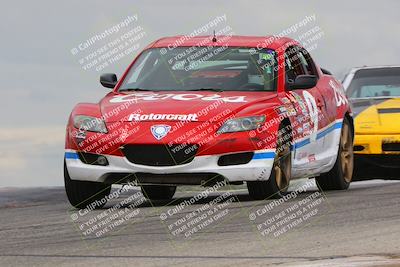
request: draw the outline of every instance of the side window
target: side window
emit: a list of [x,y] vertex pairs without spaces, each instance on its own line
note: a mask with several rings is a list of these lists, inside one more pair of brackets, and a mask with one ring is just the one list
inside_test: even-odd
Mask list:
[[309,54],[306,50],[302,49],[300,49],[299,54],[299,58],[302,64],[304,70],[307,75],[318,75],[316,71],[316,68],[314,63]]
[[298,75],[302,75],[306,74],[303,65],[299,56],[299,48],[294,46],[293,46],[286,48],[285,55],[285,73],[286,82],[290,83],[294,81]]

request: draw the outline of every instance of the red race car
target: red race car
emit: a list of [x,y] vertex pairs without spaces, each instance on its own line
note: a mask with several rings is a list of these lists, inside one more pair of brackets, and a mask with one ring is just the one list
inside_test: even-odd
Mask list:
[[258,199],[284,196],[291,179],[315,176],[320,189],[347,189],[352,178],[353,166],[353,122],[351,110],[341,84],[330,73],[317,66],[308,52],[297,42],[289,38],[233,36],[178,36],[159,39],[148,46],[134,60],[120,80],[113,74],[104,74],[99,78],[102,85],[113,90],[97,103],[81,103],[75,106],[69,118],[66,132],[64,177],[67,195],[72,205],[81,209],[89,205],[96,207],[104,205],[112,184],[134,183],[140,185],[145,196],[150,199],[172,199],[177,185],[212,185],[224,183],[239,184],[246,183],[251,197]]

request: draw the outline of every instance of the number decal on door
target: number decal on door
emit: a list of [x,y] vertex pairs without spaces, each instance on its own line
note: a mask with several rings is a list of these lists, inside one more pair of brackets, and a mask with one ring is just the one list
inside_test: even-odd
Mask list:
[[317,138],[318,124],[318,110],[315,98],[312,95],[312,94],[307,91],[303,91],[303,96],[305,100],[307,106],[310,119],[313,124],[313,128],[311,131],[310,138],[310,142],[315,142]]

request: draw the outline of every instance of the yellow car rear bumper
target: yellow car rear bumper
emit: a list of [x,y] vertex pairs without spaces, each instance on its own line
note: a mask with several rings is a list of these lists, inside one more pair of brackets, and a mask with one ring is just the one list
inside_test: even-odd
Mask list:
[[375,155],[380,154],[400,154],[400,134],[396,135],[371,134],[357,134],[356,132],[354,143],[354,154],[373,154]]

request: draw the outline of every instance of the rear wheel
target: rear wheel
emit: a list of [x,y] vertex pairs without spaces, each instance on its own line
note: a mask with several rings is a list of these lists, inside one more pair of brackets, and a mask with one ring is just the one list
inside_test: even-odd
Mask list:
[[66,193],[68,198],[71,205],[77,208],[82,209],[93,203],[96,203],[95,208],[100,208],[104,206],[107,201],[105,197],[110,194],[111,186],[103,183],[86,181],[71,180],[65,162],[64,163],[64,180]]
[[343,122],[343,126],[341,132],[338,154],[336,161],[333,168],[327,173],[323,174],[316,178],[317,186],[322,190],[344,190],[348,188],[352,180],[353,172],[354,161],[353,150],[353,137],[350,125],[348,119],[344,118]]
[[152,200],[167,200],[172,199],[173,196],[176,190],[176,186],[171,186],[151,185],[141,185],[141,190],[144,196],[149,199]]
[[291,137],[291,132],[286,128],[282,125],[279,129],[276,153],[272,170],[269,179],[266,181],[248,181],[247,184],[249,195],[254,199],[260,200],[271,197],[274,198],[279,198],[283,196],[286,192],[290,182],[292,164],[291,159],[291,142],[289,137]]

